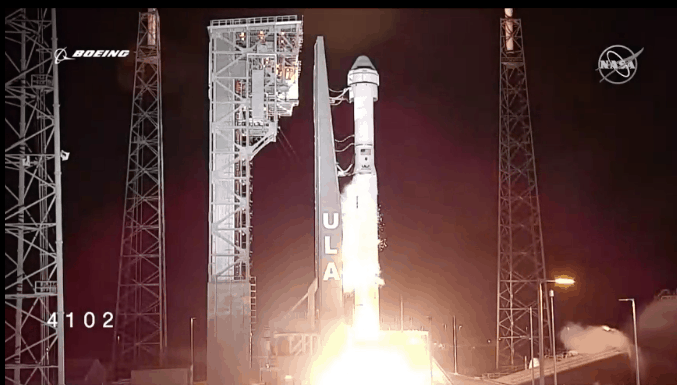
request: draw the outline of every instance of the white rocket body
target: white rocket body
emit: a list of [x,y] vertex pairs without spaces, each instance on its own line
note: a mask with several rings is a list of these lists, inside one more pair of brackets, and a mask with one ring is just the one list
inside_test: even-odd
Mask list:
[[374,122],[373,105],[378,99],[379,76],[372,64],[366,56],[360,56],[356,61],[348,74],[349,98],[354,105],[355,138],[354,142],[355,146],[355,172],[358,174],[371,174],[376,175],[374,164]]
[[356,331],[356,338],[364,340],[372,340],[377,337],[380,329],[379,314],[379,290],[378,239],[378,198],[377,179],[374,161],[374,103],[378,98],[379,75],[370,61],[366,56],[359,56],[348,74],[349,100],[354,104],[354,121],[355,127],[354,138],[355,158],[353,184],[356,185],[355,194],[350,196],[348,204],[352,205],[363,220],[351,223],[355,228],[349,231],[357,241],[359,277],[360,282],[355,287],[355,309],[353,325]]

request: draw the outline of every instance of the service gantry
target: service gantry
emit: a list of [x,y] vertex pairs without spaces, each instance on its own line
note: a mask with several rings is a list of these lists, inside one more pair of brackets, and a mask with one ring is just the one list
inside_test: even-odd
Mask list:
[[291,116],[293,108],[298,105],[298,82],[301,65],[298,59],[302,43],[302,21],[295,16],[279,16],[221,20],[212,20],[208,29],[210,38],[209,57],[209,124],[210,146],[209,171],[209,231],[207,369],[207,381],[209,385],[228,383],[237,384],[249,383],[248,375],[255,372],[252,363],[252,335],[256,319],[256,294],[255,280],[251,273],[251,226],[252,160],[265,145],[276,140],[279,116]]

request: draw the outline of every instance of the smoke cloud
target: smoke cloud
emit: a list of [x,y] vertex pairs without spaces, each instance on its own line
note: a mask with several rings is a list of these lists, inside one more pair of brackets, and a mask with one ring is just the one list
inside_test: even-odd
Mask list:
[[643,385],[674,384],[677,377],[677,334],[677,300],[656,300],[641,311],[638,317],[638,344],[640,348],[640,371]]
[[[644,308],[638,315],[637,320],[639,355],[641,381],[643,385],[659,385],[675,384],[674,380],[677,376],[677,321],[677,301],[671,300],[656,300]],[[584,354],[594,354],[610,349],[616,349],[624,351],[634,363],[633,325],[630,316],[625,328],[627,334],[615,329],[604,326],[587,326],[571,323],[566,325],[560,332],[559,336],[568,350]]]
[[602,352],[606,350],[615,349],[623,351],[630,355],[632,351],[633,345],[628,337],[617,329],[610,328],[606,326],[585,326],[573,323],[568,323],[560,332],[560,339],[568,350],[583,354],[593,354]]

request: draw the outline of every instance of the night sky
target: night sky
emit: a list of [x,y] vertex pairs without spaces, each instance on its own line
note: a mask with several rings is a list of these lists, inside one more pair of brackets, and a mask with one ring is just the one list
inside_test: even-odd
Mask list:
[[[208,23],[213,19],[297,14],[305,17],[299,104],[292,117],[280,120],[281,135],[255,158],[253,173],[253,271],[258,283],[260,324],[297,301],[313,277],[313,48],[317,35],[325,36],[330,89],[344,89],[348,70],[359,55],[369,55],[380,75],[379,101],[375,104],[376,164],[387,248],[379,255],[386,285],[381,291],[383,317],[394,319],[399,313],[399,295],[404,295],[406,317],[415,317],[414,326],[426,323],[425,317],[432,314],[436,332],[455,315],[463,327],[459,344],[478,347],[496,334],[499,49],[499,21],[503,9],[368,10],[160,9],[166,213],[166,244],[169,344],[175,364],[188,361],[189,317],[197,317],[197,353],[201,361],[205,351],[208,236]],[[662,288],[677,289],[677,255],[674,243],[676,179],[674,102],[667,99],[674,86],[674,36],[667,34],[676,13],[666,10],[515,10],[515,17],[522,18],[547,268],[550,278],[562,272],[576,277],[577,285],[555,296],[556,323],[606,324],[627,331],[631,321],[630,305],[616,299],[634,296],[641,311]],[[66,330],[66,357],[110,358],[113,329],[87,329],[78,321],[89,310],[100,316],[115,308],[132,95],[133,57],[123,58],[87,58],[64,62],[59,66],[62,148],[71,155],[63,165],[65,308],[76,316],[75,328]],[[115,10],[57,10],[59,46],[68,49],[134,49],[139,9]],[[642,52],[635,77],[623,86],[601,82],[595,70],[602,50],[617,43]],[[341,139],[353,133],[353,105],[344,103],[333,109],[335,137]]]

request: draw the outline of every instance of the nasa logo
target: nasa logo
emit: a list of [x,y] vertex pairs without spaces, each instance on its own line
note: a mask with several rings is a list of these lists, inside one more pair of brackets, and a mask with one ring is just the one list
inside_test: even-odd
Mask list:
[[[638,64],[637,57],[642,53],[643,48],[636,53],[624,46],[620,45],[616,45],[606,48],[599,57],[597,70],[603,78],[599,82],[606,81],[613,84],[622,84],[628,82],[636,73]],[[618,50],[621,54],[618,53],[614,50]]]

